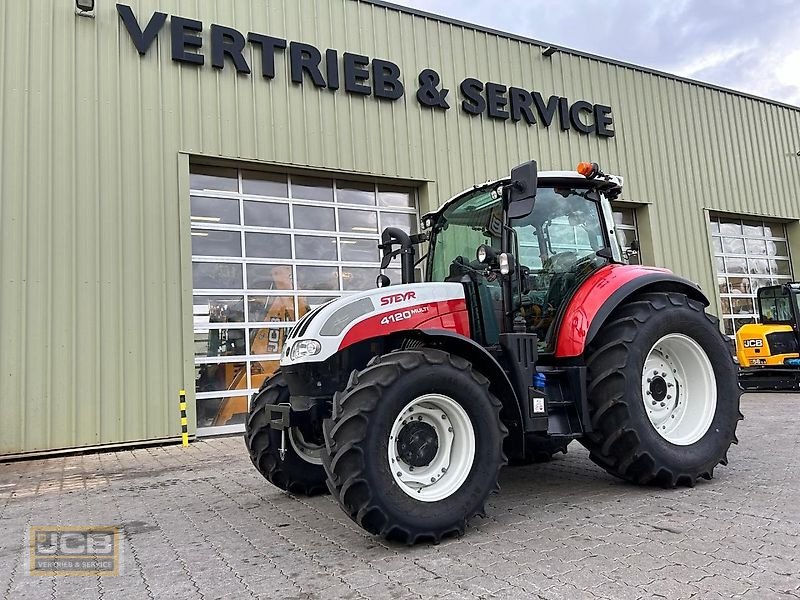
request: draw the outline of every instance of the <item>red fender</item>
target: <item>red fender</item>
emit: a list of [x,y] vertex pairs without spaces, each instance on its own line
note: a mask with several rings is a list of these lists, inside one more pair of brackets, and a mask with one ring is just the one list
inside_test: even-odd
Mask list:
[[[697,286],[674,276],[668,269],[630,265],[610,264],[600,269],[583,282],[571,299],[564,314],[557,337],[555,353],[555,357],[560,358],[576,357],[583,354],[593,321],[602,311],[608,312],[608,304],[613,295],[626,286],[632,287],[632,291],[640,287],[661,282],[669,282],[670,286],[687,286],[693,288],[692,294],[699,294],[704,299]],[[635,285],[637,279],[641,279],[642,286]]]

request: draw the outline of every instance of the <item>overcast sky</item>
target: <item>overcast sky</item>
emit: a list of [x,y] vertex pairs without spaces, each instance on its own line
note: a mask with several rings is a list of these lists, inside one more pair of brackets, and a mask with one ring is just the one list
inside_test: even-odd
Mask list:
[[473,0],[393,0],[397,3],[568,47],[657,69],[800,106],[800,0]]

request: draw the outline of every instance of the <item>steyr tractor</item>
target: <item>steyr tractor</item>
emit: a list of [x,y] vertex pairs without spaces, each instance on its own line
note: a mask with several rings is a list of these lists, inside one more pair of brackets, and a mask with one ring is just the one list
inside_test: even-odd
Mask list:
[[[562,451],[575,438],[588,449],[592,460],[613,475],[632,482],[666,487],[693,486],[698,479],[711,479],[716,465],[725,464],[740,416],[736,367],[716,319],[704,312],[709,302],[698,286],[663,269],[629,265],[617,237],[610,202],[621,193],[622,179],[602,173],[596,163],[580,163],[578,171],[538,172],[535,160],[516,167],[507,178],[472,187],[423,217],[424,232],[413,236],[392,227],[382,233],[383,268],[400,261],[403,284],[394,285],[380,274],[377,288],[332,301],[306,314],[287,336],[278,370],[253,398],[244,436],[253,464],[273,485],[296,494],[314,494],[327,488],[352,520],[371,533],[409,544],[463,533],[471,517],[484,514],[487,497],[498,487],[498,472],[508,462],[524,464]],[[415,246],[428,243],[424,282],[415,282]]]

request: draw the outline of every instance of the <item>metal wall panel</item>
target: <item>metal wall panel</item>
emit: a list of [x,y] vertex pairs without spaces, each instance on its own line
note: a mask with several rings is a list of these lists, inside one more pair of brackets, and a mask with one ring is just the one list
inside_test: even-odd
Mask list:
[[[156,10],[202,20],[207,31],[212,22],[237,28],[394,61],[401,67],[407,94],[397,103],[290,84],[284,54],[277,54],[277,77],[269,81],[260,77],[260,58],[248,47],[253,76],[237,75],[233,69],[178,65],[170,59],[169,22],[148,54],[140,58],[119,19],[112,1],[98,0],[95,19],[75,16],[73,0],[0,1],[0,282],[0,454],[161,438],[178,435],[177,392],[192,387],[190,262],[187,253],[188,155],[197,155],[309,167],[420,181],[422,198],[432,206],[473,182],[505,175],[513,165],[534,156],[543,168],[569,168],[587,157],[626,177],[625,200],[649,203],[642,229],[653,233],[645,242],[657,264],[669,266],[716,293],[704,209],[794,219],[800,218],[800,110],[565,52],[545,58],[537,44],[357,0],[127,0],[142,23]],[[613,106],[617,136],[610,139],[467,116],[459,110],[458,83],[467,76]],[[450,92],[450,111],[433,111],[416,103],[416,76],[426,66],[438,70]]]

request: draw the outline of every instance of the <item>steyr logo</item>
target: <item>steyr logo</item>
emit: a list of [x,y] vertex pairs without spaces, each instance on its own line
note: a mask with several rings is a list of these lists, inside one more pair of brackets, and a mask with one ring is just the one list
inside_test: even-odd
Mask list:
[[743,346],[746,348],[759,348],[763,347],[763,341],[760,339],[748,339],[743,341]]
[[403,302],[413,299],[416,299],[416,293],[413,291],[408,291],[408,292],[392,294],[392,295],[381,297],[380,302],[381,306],[385,306],[391,304]]

